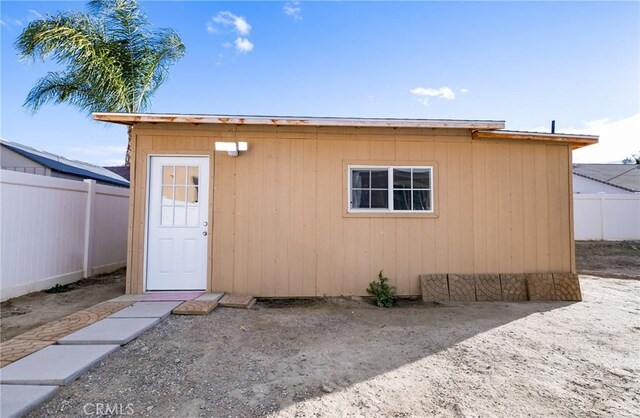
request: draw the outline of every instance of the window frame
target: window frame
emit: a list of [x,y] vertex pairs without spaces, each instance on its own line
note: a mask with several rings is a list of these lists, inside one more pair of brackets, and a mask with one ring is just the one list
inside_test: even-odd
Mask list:
[[[387,214],[416,216],[417,215],[433,215],[436,213],[435,208],[435,188],[434,165],[412,165],[400,164],[396,165],[390,164],[347,164],[347,187],[346,193],[347,197],[346,201],[348,214]],[[396,210],[394,207],[394,201],[393,194],[394,190],[393,183],[393,169],[416,169],[429,171],[429,189],[396,189],[399,190],[429,190],[429,196],[430,210]],[[388,208],[352,208],[352,171],[355,170],[387,170],[388,180]]]

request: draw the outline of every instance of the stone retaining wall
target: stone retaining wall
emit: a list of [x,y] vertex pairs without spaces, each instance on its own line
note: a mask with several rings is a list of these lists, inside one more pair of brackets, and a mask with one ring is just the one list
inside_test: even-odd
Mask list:
[[530,274],[426,274],[420,276],[422,292],[422,298],[424,302],[466,301],[581,301],[582,299],[578,275],[569,273],[532,273]]

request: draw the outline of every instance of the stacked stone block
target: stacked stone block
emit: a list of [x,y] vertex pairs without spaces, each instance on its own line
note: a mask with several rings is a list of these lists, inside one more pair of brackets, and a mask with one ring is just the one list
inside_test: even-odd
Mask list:
[[428,274],[420,276],[423,302],[437,302],[456,301],[460,302],[481,301],[581,301],[582,299],[578,275],[571,273],[533,273],[529,274]]

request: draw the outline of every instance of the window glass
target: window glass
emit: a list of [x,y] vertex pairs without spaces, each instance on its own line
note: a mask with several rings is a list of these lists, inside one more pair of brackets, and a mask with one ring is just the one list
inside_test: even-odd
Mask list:
[[352,190],[352,207],[354,208],[361,209],[370,208],[370,190]]
[[394,189],[411,189],[411,169],[393,169],[393,173],[394,183],[393,185]]
[[371,208],[380,209],[384,209],[388,208],[388,190],[371,190]]
[[370,170],[352,170],[352,188],[370,188]]
[[413,169],[413,188],[415,189],[430,188],[430,171],[426,169]]
[[161,205],[161,210],[160,221],[162,226],[196,226],[198,223],[199,212],[198,201],[199,166],[162,166]]
[[424,211],[430,210],[430,191],[425,189],[418,190],[413,190],[413,210]]
[[371,189],[388,189],[388,170],[371,170]]
[[199,167],[195,166],[189,166],[188,168],[187,183],[188,185],[192,185],[196,186],[198,185],[199,177]]
[[350,168],[350,208],[358,210],[374,209],[379,210],[400,211],[432,211],[431,201],[432,197],[432,167],[396,167],[359,168]]
[[411,210],[411,190],[394,190],[393,194],[394,196],[394,210],[402,211]]

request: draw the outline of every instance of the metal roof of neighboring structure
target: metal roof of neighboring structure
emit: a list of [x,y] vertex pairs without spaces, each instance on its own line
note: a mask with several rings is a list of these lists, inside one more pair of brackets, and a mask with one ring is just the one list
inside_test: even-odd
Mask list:
[[56,171],[102,182],[123,187],[129,187],[129,182],[124,178],[112,172],[106,168],[79,161],[67,159],[67,158],[36,149],[20,144],[0,139],[0,144],[5,147],[22,156],[37,163]]
[[168,114],[124,113],[92,113],[95,120],[131,125],[138,123],[185,123],[208,124],[233,124],[256,125],[292,126],[334,126],[357,127],[393,127],[416,128],[450,128],[473,129],[504,129],[505,121],[486,120],[421,119],[383,118],[319,117],[293,116],[229,115]]
[[635,192],[640,192],[640,165],[636,164],[573,164],[573,174],[611,186],[619,188],[626,191]]

